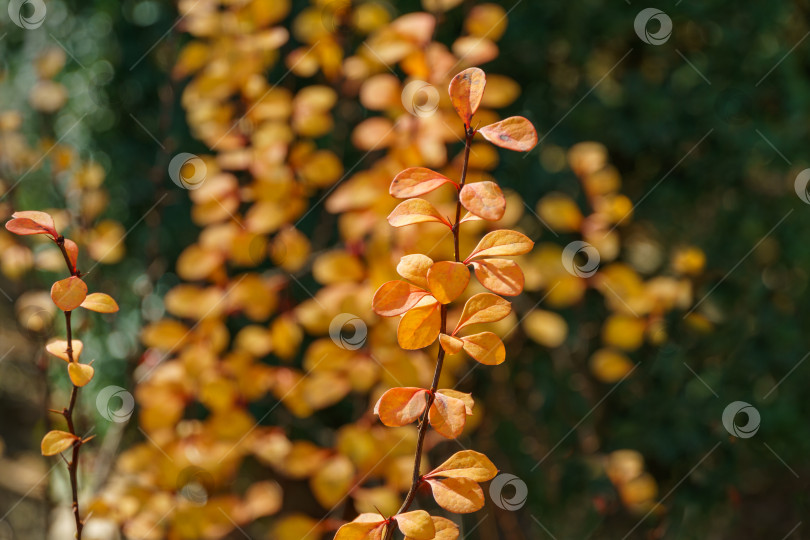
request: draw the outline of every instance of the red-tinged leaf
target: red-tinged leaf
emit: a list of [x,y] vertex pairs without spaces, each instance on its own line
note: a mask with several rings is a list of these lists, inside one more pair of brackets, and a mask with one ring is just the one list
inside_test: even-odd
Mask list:
[[524,283],[524,275],[519,265],[514,261],[506,259],[485,259],[472,263],[475,274],[480,283],[485,287],[494,293],[506,296],[514,296],[518,295],[523,291]]
[[392,519],[396,521],[401,532],[407,537],[416,540],[434,540],[436,533],[434,523],[429,514],[423,510],[417,510],[393,516]]
[[478,130],[486,139],[497,146],[507,149],[525,152],[530,150],[537,144],[538,140],[536,130],[528,119],[521,117],[511,117],[484,127]]
[[461,339],[445,334],[440,334],[440,344],[445,351],[449,355],[453,355],[459,353],[463,348],[463,342]]
[[119,307],[113,298],[104,293],[90,293],[81,304],[81,307],[93,311],[101,313],[114,313],[118,311]]
[[451,227],[450,222],[438,212],[436,208],[426,200],[416,198],[407,200],[401,203],[389,214],[388,219],[390,225],[394,227],[401,227],[418,223],[435,222]]
[[477,482],[484,482],[492,479],[497,475],[498,470],[488,457],[481,453],[471,450],[463,450],[455,454],[448,459],[425,476],[426,478],[435,477],[446,477],[465,478]]
[[473,358],[479,362],[486,365],[499,365],[505,361],[505,348],[503,343],[499,337],[491,332],[484,332],[460,338],[463,342],[463,349]]
[[427,480],[432,490],[434,498],[441,507],[451,512],[461,514],[474,512],[482,508],[484,504],[484,495],[482,490],[477,482],[464,478],[429,478]]
[[94,368],[87,364],[81,364],[77,362],[71,362],[68,366],[69,377],[74,385],[78,387],[83,387],[91,381],[94,375]]
[[41,442],[41,452],[43,456],[50,456],[58,454],[73,446],[74,443],[80,439],[79,437],[68,432],[56,430],[54,430],[47,433],[43,438]]
[[437,338],[440,332],[441,327],[440,304],[435,303],[425,306],[416,307],[407,312],[400,321],[397,331],[397,337],[400,347],[407,350],[415,350],[427,347],[433,343]]
[[399,388],[393,388],[385,392],[380,398],[375,406],[374,411],[380,418],[381,422],[385,425],[391,427],[397,427],[409,424],[419,418],[423,413],[426,406],[427,393],[426,389],[410,387],[403,387]]
[[470,272],[465,264],[449,261],[441,261],[434,264],[429,270],[427,274],[427,279],[430,291],[435,298],[442,304],[448,304],[457,298],[466,288],[470,279]]
[[[457,540],[459,537],[459,529],[451,520],[442,517],[430,516],[434,524],[435,532],[434,540]],[[405,540],[415,540],[417,539],[407,536],[406,535]]]
[[429,411],[429,421],[432,427],[441,435],[449,439],[456,439],[462,432],[466,422],[467,410],[467,406],[465,402],[460,399],[437,393]]
[[87,296],[87,286],[79,277],[71,276],[71,277],[55,282],[52,287],[51,292],[51,297],[56,306],[63,311],[71,311],[80,306]]
[[420,167],[416,167],[406,169],[398,174],[391,183],[389,191],[393,197],[403,199],[420,196],[430,192],[438,188],[447,183],[453,184],[457,186],[457,184],[447,177],[429,169]]
[[406,282],[399,280],[386,282],[378,288],[372,300],[372,308],[379,316],[390,317],[400,315],[411,309],[421,300],[430,294],[429,292]]
[[511,304],[506,300],[496,295],[489,293],[480,293],[471,297],[466,303],[463,309],[462,314],[452,335],[456,335],[461,329],[472,324],[495,322],[504,318],[511,312]]
[[425,255],[421,254],[413,254],[403,256],[397,266],[397,273],[404,278],[409,280],[421,287],[426,289],[428,288],[427,273],[430,268],[433,264],[433,260]]
[[486,220],[491,221],[498,221],[503,217],[506,207],[506,200],[500,188],[496,183],[489,181],[483,181],[465,185],[460,192],[460,200],[462,204],[469,212]]
[[64,239],[64,247],[71,265],[70,272],[76,272],[79,250],[78,245],[73,241],[69,239]]
[[[67,362],[71,361],[67,353],[67,341],[57,339],[49,342],[46,346],[46,351],[54,356]],[[73,338],[71,342],[73,351],[72,352],[73,360],[78,361],[83,350],[83,341]]]
[[56,231],[53,219],[49,214],[38,211],[20,211],[12,215],[13,219],[6,223],[6,229],[15,234],[22,235],[48,234],[55,239],[58,235]]
[[470,126],[472,116],[475,114],[481,102],[484,92],[486,84],[486,76],[483,70],[473,67],[465,70],[455,76],[452,80],[449,87],[449,94],[453,105],[459,116],[464,122],[466,127]]
[[465,264],[475,259],[487,258],[501,256],[515,256],[527,253],[533,248],[534,242],[523,234],[512,230],[503,229],[490,232],[485,235],[465,261]]

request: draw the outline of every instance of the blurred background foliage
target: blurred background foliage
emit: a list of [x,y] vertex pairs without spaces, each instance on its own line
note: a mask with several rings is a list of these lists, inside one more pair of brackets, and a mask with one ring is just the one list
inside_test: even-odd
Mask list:
[[[503,472],[514,474],[528,485],[528,501],[520,511],[508,512],[493,505],[463,520],[464,538],[782,538],[807,514],[808,404],[801,396],[808,382],[805,294],[810,256],[799,240],[810,224],[807,207],[794,191],[794,178],[809,164],[804,154],[810,105],[808,1],[746,4],[682,2],[656,5],[672,18],[674,31],[665,45],[649,45],[637,37],[632,24],[642,6],[634,2],[505,2],[509,25],[498,45],[501,55],[481,67],[518,81],[521,95],[500,113],[525,115],[537,126],[541,142],[528,156],[502,154],[493,175],[525,200],[528,217],[549,192],[562,192],[587,209],[588,199],[565,157],[572,146],[585,140],[602,143],[623,180],[621,191],[633,204],[633,220],[621,228],[621,257],[645,278],[667,271],[674,251],[694,245],[706,254],[705,270],[694,275],[694,306],[665,314],[668,339],[632,351],[633,372],[618,382],[601,380],[588,365],[609,309],[596,289],[574,304],[554,309],[565,321],[568,336],[555,347],[543,347],[521,332],[507,344],[508,364],[496,371],[478,369],[464,383],[484,409],[483,421],[463,444],[487,453]],[[180,151],[204,154],[207,146],[191,135],[180,97],[186,81],[170,75],[188,38],[171,2],[129,1],[49,2],[46,24],[37,31],[23,31],[0,16],[0,130],[0,175],[3,218],[16,209],[68,208],[89,245],[104,244],[87,262],[101,261],[89,279],[118,299],[122,312],[107,325],[96,324],[82,337],[106,383],[132,388],[132,373],[145,358],[138,338],[144,325],[165,316],[164,295],[182,280],[173,273],[179,254],[198,237],[188,193],[175,187],[166,173],[170,158]],[[22,316],[18,298],[52,279],[46,253],[24,254],[4,236],[0,238],[2,341],[15,349],[2,365],[4,468],[24,463],[43,475],[50,468],[25,457],[39,441],[30,426],[45,429],[42,345],[50,327],[35,298]],[[751,439],[732,439],[720,423],[724,407],[737,399],[753,404],[762,414],[761,428]],[[339,404],[320,412],[318,424],[280,412],[273,421],[299,437],[316,425],[348,423],[359,410]],[[319,210],[305,217],[298,228],[321,248],[341,242],[330,218]],[[434,39],[449,45],[459,36],[472,1],[443,13]],[[48,495],[37,487],[41,503],[21,506],[7,517],[14,529],[29,527],[16,515],[44,515]],[[277,61],[265,75],[293,91],[308,85]],[[578,237],[576,231],[555,233],[535,222],[533,239],[563,245]],[[329,146],[343,145],[345,170],[366,154],[346,144],[345,132],[326,136]],[[134,422],[114,437],[113,450],[144,440]],[[423,9],[419,1],[402,1],[386,6],[394,16]],[[317,282],[304,275],[302,288],[292,289],[293,302],[305,301]],[[16,322],[32,310],[45,321],[43,333]],[[288,28],[309,2],[295,0],[280,25]],[[332,112],[350,124],[368,114],[350,106]],[[19,499],[12,485],[4,485],[3,514]],[[517,300],[518,313],[527,313],[543,294]],[[99,418],[91,399],[85,399],[86,419]],[[253,413],[259,418],[274,402],[267,399]],[[635,502],[661,501],[661,506],[633,508]],[[206,415],[201,407],[185,412],[192,418]],[[53,380],[51,392],[59,392],[66,381]],[[104,437],[111,424],[95,421]],[[687,311],[702,317],[690,324]]]

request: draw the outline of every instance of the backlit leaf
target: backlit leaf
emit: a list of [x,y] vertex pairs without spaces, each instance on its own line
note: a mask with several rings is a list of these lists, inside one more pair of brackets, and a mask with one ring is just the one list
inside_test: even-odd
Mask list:
[[453,106],[468,128],[470,125],[471,119],[477,110],[483,96],[486,84],[486,76],[483,70],[473,67],[465,70],[455,76],[452,80],[449,87],[449,92]]
[[12,219],[5,224],[6,229],[15,234],[22,235],[49,234],[55,239],[58,235],[55,229],[53,218],[48,213],[37,211],[21,211],[13,214]]
[[451,512],[464,514],[474,512],[482,508],[484,504],[484,495],[482,490],[478,483],[466,478],[429,478],[427,480],[432,490],[434,498],[441,507]]
[[[71,362],[67,352],[67,341],[57,339],[49,342],[45,347],[47,352],[67,362]],[[83,341],[73,338],[71,342],[73,351],[72,353],[74,361],[78,361],[83,350]]]
[[529,252],[534,245],[533,241],[523,234],[516,231],[505,229],[488,232],[479,242],[472,252],[465,261],[466,262],[477,259],[500,256],[512,256],[521,255]]
[[463,342],[461,339],[445,334],[440,334],[440,344],[447,354],[451,355],[459,353],[463,348]]
[[397,273],[404,278],[409,280],[421,287],[427,289],[428,287],[427,272],[433,264],[433,260],[428,256],[421,254],[404,255],[397,266]]
[[77,362],[71,362],[68,366],[69,377],[74,385],[78,387],[82,387],[89,383],[92,379],[94,374],[94,368],[87,364],[81,364]]
[[484,332],[461,338],[464,344],[463,350],[480,363],[488,365],[499,365],[505,361],[505,348],[503,343],[499,337],[491,332]]
[[447,183],[456,184],[452,180],[436,172],[426,168],[418,167],[414,167],[403,170],[395,177],[390,186],[389,191],[393,197],[402,199],[419,196],[430,192]]
[[412,309],[405,314],[400,321],[397,331],[397,337],[400,347],[407,350],[414,350],[426,347],[433,343],[437,338],[441,328],[440,304],[434,303],[429,305],[417,307]]
[[416,198],[407,200],[399,204],[391,213],[387,218],[391,226],[396,227],[400,227],[419,223],[432,222],[442,223],[449,227],[451,226],[448,220],[442,216],[432,204],[425,200]]
[[[446,518],[434,516],[431,516],[435,530],[435,535],[432,540],[457,540],[459,536],[459,529],[453,522]],[[417,539],[407,536],[406,535],[405,540],[415,540]]]
[[114,313],[118,311],[119,307],[113,298],[104,293],[90,293],[81,304],[81,307],[93,311],[101,313]]
[[463,309],[462,314],[453,333],[454,336],[463,328],[472,324],[494,322],[502,319],[508,315],[511,311],[511,304],[506,300],[496,295],[489,293],[480,293],[471,297],[466,303]]
[[492,479],[497,475],[498,470],[488,457],[482,453],[471,450],[464,450],[456,453],[436,468],[426,475],[426,477],[434,477],[438,476],[445,477],[465,478],[477,482],[484,482]]
[[73,445],[79,438],[79,437],[68,432],[62,431],[54,430],[47,433],[43,438],[41,442],[41,452],[43,456],[50,456],[58,454],[73,446]]
[[343,525],[339,528],[333,540],[378,540],[382,538],[382,534],[383,522],[376,523],[356,522],[352,522]]
[[382,423],[390,427],[397,427],[409,424],[421,416],[425,408],[427,391],[421,388],[407,387],[391,388],[382,395],[375,406],[374,411],[380,418]]
[[520,117],[511,117],[486,126],[478,130],[486,139],[497,146],[507,149],[525,152],[531,150],[537,143],[538,139],[536,131],[533,125],[526,118]]
[[51,297],[57,307],[64,311],[71,311],[80,306],[87,296],[87,286],[79,277],[71,276],[71,277],[55,282],[52,287],[51,292]]
[[473,214],[490,221],[498,221],[503,217],[506,207],[506,200],[500,188],[495,182],[487,181],[483,181],[470,184],[466,184],[460,191],[460,200],[463,206]]
[[470,272],[465,264],[449,261],[441,261],[434,264],[429,270],[427,274],[427,279],[431,293],[441,304],[448,304],[457,298],[466,288],[470,279]]
[[519,294],[523,291],[524,283],[524,276],[522,271],[518,264],[514,261],[506,259],[485,259],[472,263],[475,274],[480,283],[485,287],[494,293],[506,296],[515,296]]
[[66,252],[67,252],[71,267],[70,270],[71,272],[75,272],[77,264],[79,249],[76,243],[69,239],[64,239],[64,246]]
[[401,280],[395,280],[382,284],[376,292],[372,300],[372,308],[378,315],[386,317],[392,317],[404,313],[416,305],[421,299],[430,294],[429,292],[416,286]]
[[467,414],[465,401],[438,393],[436,393],[434,401],[429,411],[429,420],[431,425],[438,433],[447,438],[452,439],[456,438],[463,432]]
[[473,414],[474,402],[471,393],[466,393],[451,389],[438,389],[437,392],[446,396],[460,400],[465,404],[466,409],[466,413],[468,416]]
[[393,516],[401,532],[407,537],[417,540],[430,540],[434,539],[436,533],[434,523],[429,514],[423,510],[417,510]]

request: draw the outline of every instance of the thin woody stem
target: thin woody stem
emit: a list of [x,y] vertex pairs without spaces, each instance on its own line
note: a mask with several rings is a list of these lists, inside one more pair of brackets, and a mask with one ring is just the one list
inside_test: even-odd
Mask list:
[[[437,390],[445,356],[445,351],[443,347],[439,346],[436,366],[431,386],[427,396],[426,407],[419,421],[414,463],[412,483],[407,495],[397,514],[404,513],[410,508],[423,481],[422,475],[420,474],[424,443],[429,425],[429,411],[435,399],[435,394]],[[473,128],[467,126],[466,133],[464,156],[461,177],[457,193],[455,221],[451,229],[453,234],[455,262],[461,262],[459,246],[459,234],[462,205],[460,199],[460,190],[465,185],[472,142],[475,132]],[[441,333],[445,334],[447,330],[447,305],[441,305]],[[386,529],[384,540],[391,540],[395,527],[390,522]]]

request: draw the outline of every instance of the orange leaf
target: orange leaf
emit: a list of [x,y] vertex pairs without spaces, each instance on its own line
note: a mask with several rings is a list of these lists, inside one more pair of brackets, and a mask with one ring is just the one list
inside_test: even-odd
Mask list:
[[466,423],[467,407],[464,401],[438,393],[436,393],[434,401],[429,411],[429,419],[430,423],[437,432],[448,439],[453,439],[458,437],[462,432]]
[[466,393],[451,389],[438,389],[437,392],[446,396],[456,399],[461,400],[465,405],[466,409],[466,413],[468,416],[473,414],[474,402],[471,393]]
[[478,510],[482,508],[484,504],[484,497],[483,492],[479,484],[466,478],[428,478],[427,480],[432,490],[434,498],[439,505],[446,510],[455,513],[470,513]]
[[390,186],[389,191],[393,197],[402,199],[419,196],[430,192],[438,188],[447,183],[458,185],[447,177],[429,169],[420,167],[414,167],[403,170],[395,177]]
[[[67,341],[57,339],[49,342],[45,347],[47,352],[67,362],[71,362],[67,352]],[[73,351],[72,353],[74,361],[78,361],[83,350],[83,342],[77,339],[73,339],[71,343]]]
[[470,273],[468,268],[464,264],[450,261],[441,261],[434,264],[429,270],[427,274],[427,279],[431,293],[441,304],[448,304],[457,298],[466,288],[470,279]]
[[411,309],[423,298],[429,295],[429,292],[406,282],[399,280],[386,282],[378,288],[372,300],[372,308],[379,316],[390,317],[400,315]]
[[[451,520],[441,517],[431,516],[435,530],[435,535],[432,540],[457,540],[459,536],[459,531],[457,526]],[[405,540],[415,540],[417,539],[407,536],[406,535]]]
[[427,478],[440,476],[441,477],[465,478],[477,482],[484,482],[492,479],[497,475],[498,470],[488,457],[481,453],[471,450],[465,450],[458,452],[425,476]]
[[455,76],[450,83],[449,90],[451,101],[460,118],[464,121],[466,127],[470,126],[471,119],[477,110],[483,96],[486,84],[486,76],[483,70],[473,67],[465,70]]
[[463,348],[469,355],[479,362],[486,365],[499,365],[505,361],[505,348],[503,343],[499,337],[491,332],[483,332],[461,338],[464,343]]
[[459,223],[465,223],[471,221],[481,221],[484,219],[480,217],[475,215],[468,211],[462,218]]
[[381,422],[385,425],[391,427],[397,427],[409,424],[421,416],[425,408],[427,391],[421,388],[407,387],[398,387],[386,391],[380,398],[375,406],[374,411],[380,418]]
[[407,350],[414,350],[423,348],[428,346],[434,342],[438,336],[441,326],[440,306],[437,302],[426,306],[416,307],[407,312],[400,321],[397,331],[397,337],[400,347]]
[[64,246],[66,252],[67,252],[71,267],[70,269],[71,273],[76,271],[79,249],[76,243],[69,239],[64,239]]
[[68,432],[62,431],[54,430],[47,433],[43,438],[41,442],[41,452],[43,456],[50,456],[58,454],[70,448],[75,442],[79,440],[79,437]]
[[92,379],[94,374],[94,368],[87,364],[81,364],[77,362],[71,362],[68,366],[68,372],[72,383],[78,387],[82,387],[89,383]]
[[502,191],[496,183],[489,181],[483,181],[465,185],[460,192],[460,200],[463,206],[473,214],[489,221],[498,221],[503,217],[506,207],[506,201]]
[[458,331],[467,326],[472,324],[494,322],[505,318],[511,311],[511,304],[506,300],[496,295],[489,293],[480,293],[471,297],[466,303],[463,309],[462,314],[452,335],[456,335]]
[[402,257],[396,268],[398,274],[404,278],[409,280],[423,288],[428,288],[427,273],[430,268],[433,264],[433,260],[425,255],[421,254],[410,254]]
[[71,276],[71,277],[55,282],[52,287],[51,292],[51,297],[55,304],[63,311],[71,311],[80,306],[87,296],[87,286],[79,277]]
[[353,522],[342,525],[338,530],[333,540],[378,540],[382,539],[383,526],[385,521],[379,522]]
[[513,256],[520,255],[530,252],[534,245],[534,242],[523,234],[512,230],[503,229],[489,232],[481,239],[476,247],[464,262],[467,263],[474,259],[486,258],[496,256]]
[[425,510],[417,510],[393,516],[392,519],[396,521],[401,532],[407,537],[417,540],[431,540],[435,538],[436,530],[430,515]]
[[90,293],[81,304],[81,307],[93,311],[101,313],[114,313],[118,311],[119,307],[113,298],[104,293]]
[[44,212],[34,211],[21,211],[13,214],[12,219],[5,224],[6,229],[15,234],[21,235],[50,234],[55,240],[58,235],[55,229],[54,221],[50,215]]
[[522,292],[524,285],[524,276],[522,270],[516,262],[506,259],[485,259],[480,261],[476,261],[472,263],[475,274],[481,284],[492,292],[506,296],[514,296],[518,295]]
[[442,223],[450,228],[452,226],[447,219],[443,217],[433,205],[425,200],[416,198],[407,200],[399,204],[391,213],[387,218],[391,226],[396,227],[400,227],[419,223],[432,222]]
[[461,339],[445,334],[440,334],[440,344],[447,354],[452,355],[459,353],[463,348],[463,342]]
[[533,125],[526,118],[520,117],[511,117],[484,127],[478,130],[486,139],[497,146],[512,150],[525,152],[531,150],[537,143],[538,139],[536,131]]

